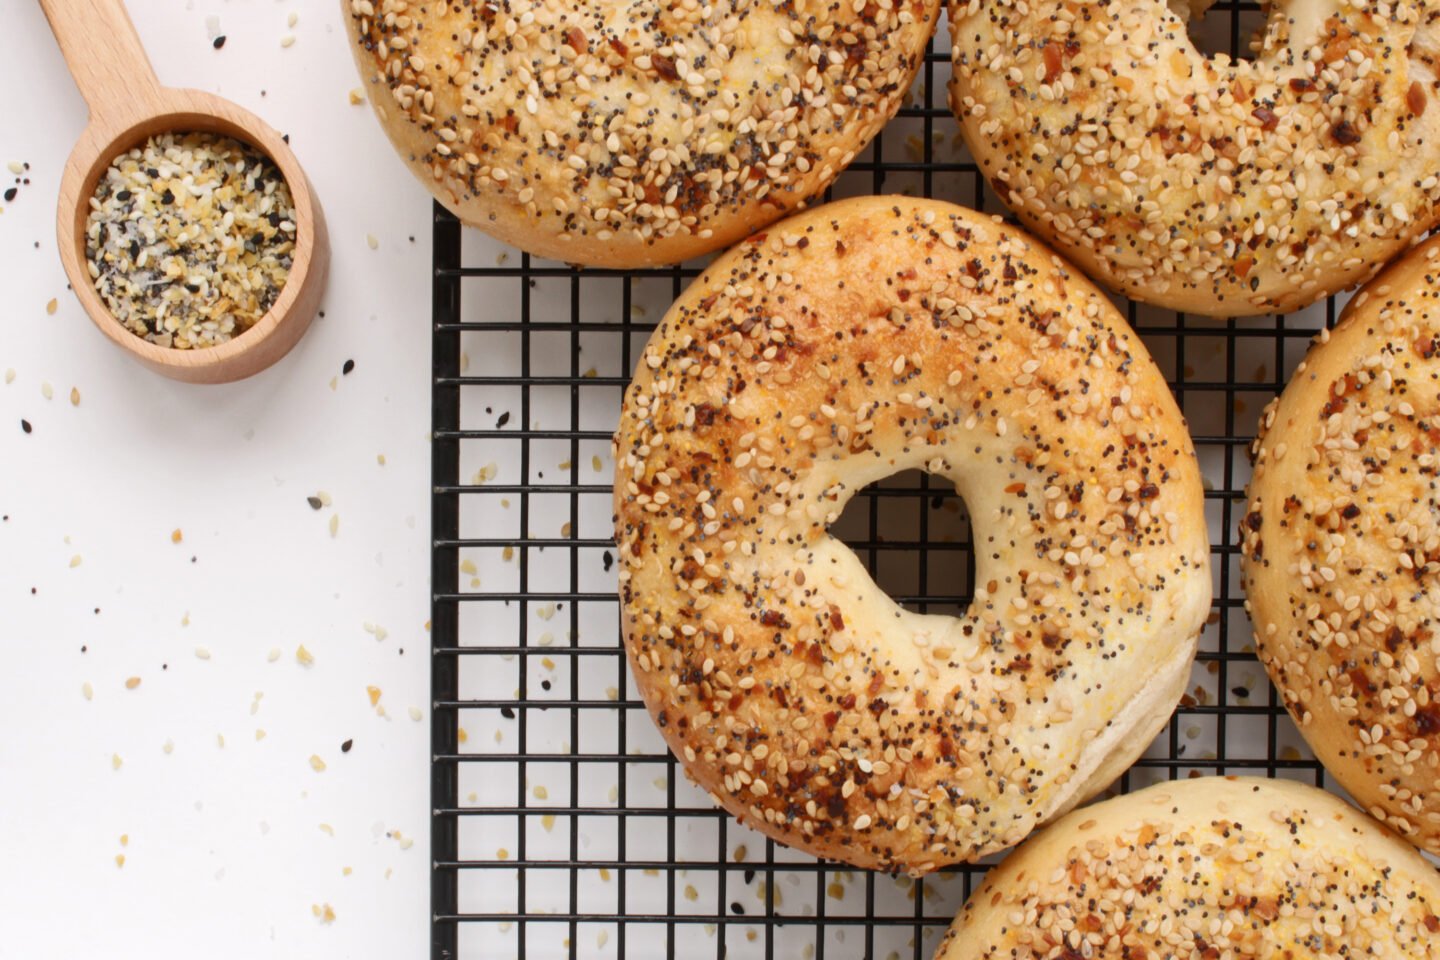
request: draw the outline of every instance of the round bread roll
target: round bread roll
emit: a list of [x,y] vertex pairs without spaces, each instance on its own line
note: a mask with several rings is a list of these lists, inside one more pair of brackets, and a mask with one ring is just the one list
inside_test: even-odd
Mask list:
[[1161,0],[951,0],[954,71],[950,99],[971,150],[999,195],[1025,222],[1102,282],[1132,298],[1187,312],[1226,317],[1294,310],[1364,279],[1440,221],[1440,89],[1440,0],[1363,3],[1358,0],[1274,0],[1253,61],[1201,55],[1187,35],[1185,23]]
[[1030,840],[993,870],[967,902],[937,950],[936,960],[1015,960],[1019,958],[1149,960],[1263,957],[1294,960],[1349,957],[1428,958],[1435,956],[1435,933],[1440,930],[1440,878],[1418,853],[1357,810],[1322,790],[1290,781],[1211,777],[1163,783],[1073,812]]
[[531,0],[425,4],[412,0],[344,0],[357,63],[382,126],[417,176],[460,219],[530,253],[574,263],[626,268],[677,262],[728,246],[822,192],[899,108],[925,55],[941,0],[708,0],[704,3],[651,0]]
[[1254,446],[1249,509],[1241,523],[1243,584],[1260,657],[1310,747],[1348,792],[1372,814],[1424,849],[1440,855],[1440,676],[1440,624],[1440,389],[1440,240],[1431,240],[1399,260],[1353,298],[1334,330],[1320,336],[1278,400],[1265,411]]
[[[624,401],[615,442],[617,535],[624,639],[639,689],[670,746],[692,776],[735,816],[783,843],[858,866],[921,873],[1014,844],[1043,821],[1103,788],[1144,750],[1182,695],[1211,595],[1201,481],[1186,426],[1158,369],[1106,297],[1061,259],[1016,229],[958,206],[895,196],[836,202],[784,221],[720,257],[676,301],[648,343]],[[975,546],[976,599],[962,618],[903,610],[878,587],[854,552],[826,531],[857,489],[913,467],[952,481],[969,506]]]

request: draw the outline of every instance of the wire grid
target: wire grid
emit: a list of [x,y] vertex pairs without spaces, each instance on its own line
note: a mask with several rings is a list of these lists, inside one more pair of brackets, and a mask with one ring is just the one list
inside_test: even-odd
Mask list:
[[[790,851],[728,818],[683,777],[637,697],[623,656],[613,569],[610,437],[632,368],[656,322],[704,263],[641,271],[579,270],[516,252],[460,225],[437,205],[434,224],[433,513],[433,947],[435,958],[843,958],[924,960],[990,863],[965,866],[918,880],[851,870]],[[1250,469],[1245,450],[1264,404],[1282,388],[1315,331],[1337,317],[1335,300],[1289,316],[1218,320],[1176,314],[1116,299],[1163,369],[1189,421],[1205,480],[1215,599],[1187,695],[1169,725],[1114,789],[1122,792],[1163,779],[1239,772],[1323,782],[1323,773],[1286,716],[1253,653],[1239,582],[1236,531]],[[959,613],[970,603],[973,566],[968,518],[955,490],[923,473],[906,473],[861,490],[834,527],[892,596],[914,611]],[[942,22],[909,103],[830,191],[833,198],[865,193],[915,193],[1002,212],[964,148],[946,102],[948,28]],[[1241,54],[1262,17],[1256,4],[1221,0],[1195,31],[1203,48]]]

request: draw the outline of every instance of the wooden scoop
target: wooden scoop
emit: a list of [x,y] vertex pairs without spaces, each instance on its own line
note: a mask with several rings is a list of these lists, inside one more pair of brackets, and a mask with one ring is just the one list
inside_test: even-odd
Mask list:
[[[329,262],[328,238],[321,208],[300,165],[283,138],[259,118],[228,101],[202,91],[160,87],[121,0],[39,0],[69,68],[90,110],[90,121],[68,159],[60,188],[57,223],[60,255],[73,290],[95,325],[113,342],[156,372],[186,382],[217,383],[243,379],[271,365],[290,350],[315,317]],[[86,228],[90,200],[101,176],[116,156],[163,132],[213,132],[243,141],[269,156],[287,182],[296,210],[295,250],[288,278],[272,308],[249,330],[218,346],[194,349],[160,347],[129,331],[115,319],[97,293],[87,267]]]

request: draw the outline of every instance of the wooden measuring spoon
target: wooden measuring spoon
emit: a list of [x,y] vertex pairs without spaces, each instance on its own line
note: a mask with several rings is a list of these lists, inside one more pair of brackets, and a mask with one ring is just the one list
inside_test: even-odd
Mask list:
[[[178,380],[200,383],[230,382],[253,375],[284,356],[307,328],[316,313],[328,270],[328,238],[321,208],[300,165],[284,139],[258,117],[222,98],[201,91],[160,87],[121,0],[39,0],[68,66],[90,110],[90,121],[68,159],[60,187],[57,223],[60,257],[75,293],[95,325],[112,341],[153,370]],[[289,276],[274,305],[251,329],[220,345],[197,349],[174,349],[153,344],[120,325],[102,301],[88,272],[85,245],[89,203],[99,180],[115,157],[161,132],[215,132],[247,143],[270,157],[288,184],[296,212],[295,250]]]

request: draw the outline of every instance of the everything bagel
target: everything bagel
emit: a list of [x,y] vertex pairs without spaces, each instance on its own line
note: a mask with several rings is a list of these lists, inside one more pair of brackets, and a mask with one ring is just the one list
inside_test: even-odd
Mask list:
[[950,4],[954,73],[950,99],[972,152],[997,192],[1025,223],[1104,283],[1130,297],[1181,311],[1224,317],[1293,310],[1361,281],[1435,225],[1440,211],[1440,105],[1436,69],[1440,61],[1440,0],[1410,0],[1381,4],[1344,0],[1275,0],[1253,61],[1201,55],[1164,0],[968,0]]
[[1324,791],[1286,780],[1208,777],[1160,784],[1074,812],[1037,835],[992,871],[970,898],[936,952],[936,960],[1016,960],[1022,958],[1113,960],[1162,960],[1372,958],[1433,958],[1440,918],[1440,878],[1421,856],[1359,811]]
[[629,267],[676,262],[728,246],[823,191],[898,109],[925,55],[941,0],[864,3],[834,0],[718,0],[703,3],[620,0],[423,3],[412,0],[344,0],[355,57],[378,117],[398,152],[425,186],[464,221],[534,254],[586,265]]
[[[1063,260],[1016,229],[954,205],[899,196],[835,202],[781,222],[717,259],[676,301],[648,343],[624,402],[616,439],[615,501],[623,624],[628,655],[647,707],[690,774],[732,813],[781,842],[859,866],[921,873],[1011,845],[1040,823],[1100,790],[1133,761],[1167,720],[1186,682],[1211,595],[1200,477],[1184,422],[1154,362],[1106,298]],[[964,617],[921,615],[900,608],[878,588],[853,552],[826,532],[852,495],[869,483],[915,467],[952,480],[969,506],[975,538],[976,596]]]
[[1354,296],[1335,328],[1316,342],[1278,400],[1266,410],[1254,446],[1248,510],[1241,524],[1243,581],[1258,653],[1301,732],[1326,767],[1361,805],[1414,844],[1440,855],[1440,623],[1440,273],[1440,240],[1432,239],[1403,257]]

